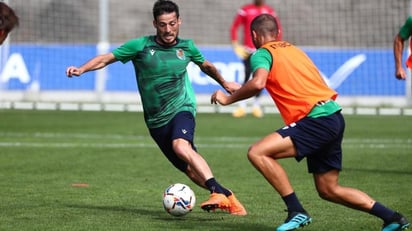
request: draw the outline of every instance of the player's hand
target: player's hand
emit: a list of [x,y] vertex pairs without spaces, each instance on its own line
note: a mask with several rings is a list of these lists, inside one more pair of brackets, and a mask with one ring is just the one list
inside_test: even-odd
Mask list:
[[397,68],[395,75],[397,79],[401,80],[405,80],[407,75],[406,74],[405,70],[403,68],[399,68],[398,70]]
[[218,90],[214,92],[211,97],[211,103],[214,104],[218,104],[218,103],[222,105],[228,105],[228,97],[225,93],[220,90]]
[[241,88],[242,85],[236,82],[225,82],[224,87],[227,92],[231,94],[233,93],[240,88]]
[[71,66],[67,68],[66,71],[66,75],[69,77],[75,76],[79,76],[83,73],[82,72],[79,68],[72,66]]
[[250,54],[247,49],[243,46],[236,42],[234,42],[232,43],[235,54],[241,59],[246,59]]

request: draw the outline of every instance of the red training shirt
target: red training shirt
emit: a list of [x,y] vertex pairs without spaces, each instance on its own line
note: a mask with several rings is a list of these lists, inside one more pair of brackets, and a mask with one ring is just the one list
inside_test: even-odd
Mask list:
[[277,22],[279,29],[279,35],[278,40],[282,40],[282,28],[279,20],[275,12],[271,7],[267,5],[257,6],[254,4],[247,4],[238,10],[231,27],[230,31],[231,41],[238,41],[238,31],[239,27],[243,27],[243,45],[251,51],[255,51],[255,47],[252,41],[250,29],[250,25],[254,18],[260,15],[265,13],[270,14],[274,16]]

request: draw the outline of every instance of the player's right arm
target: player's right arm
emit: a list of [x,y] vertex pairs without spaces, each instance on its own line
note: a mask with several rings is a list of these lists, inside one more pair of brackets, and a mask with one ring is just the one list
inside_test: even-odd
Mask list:
[[[245,12],[243,9],[239,9],[232,23],[230,30],[230,34],[231,42],[233,49],[235,53],[240,59],[245,59],[248,55],[249,57],[249,53],[244,46],[239,43],[238,38],[238,31],[241,26],[244,26],[243,23]],[[247,29],[249,28],[245,28],[243,29]]]
[[219,90],[214,92],[211,98],[211,103],[214,104],[228,105],[242,100],[250,98],[254,96],[265,88],[269,74],[270,68],[272,64],[272,57],[269,51],[265,49],[258,49],[252,56],[250,61],[253,72],[253,77],[243,85],[240,89],[236,90],[233,94],[229,95],[224,94],[223,92]]
[[108,54],[99,55],[86,62],[86,63],[79,67],[73,66],[68,67],[66,70],[66,75],[69,77],[75,76],[79,76],[86,72],[91,71],[97,70],[103,68],[112,63],[117,61],[113,53],[106,53]]
[[230,37],[232,42],[236,41],[237,43],[238,37],[238,31],[239,27],[243,25],[242,23],[243,19],[243,15],[245,14],[243,10],[241,9],[239,9],[236,14],[231,25],[230,30]]

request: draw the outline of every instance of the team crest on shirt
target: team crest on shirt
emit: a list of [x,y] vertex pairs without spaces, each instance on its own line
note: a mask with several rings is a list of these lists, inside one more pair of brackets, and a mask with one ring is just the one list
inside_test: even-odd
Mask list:
[[178,58],[181,60],[185,60],[186,59],[184,51],[181,49],[177,49],[176,52],[177,59]]

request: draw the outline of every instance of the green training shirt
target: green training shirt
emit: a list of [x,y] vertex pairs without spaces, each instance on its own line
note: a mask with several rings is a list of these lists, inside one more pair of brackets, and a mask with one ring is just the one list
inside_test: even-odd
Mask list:
[[136,78],[144,112],[145,121],[148,128],[155,128],[160,127],[166,124],[179,112],[184,111],[188,111],[195,115],[196,109],[196,98],[191,84],[189,80],[186,68],[191,61],[198,64],[203,63],[205,59],[192,40],[178,39],[177,45],[166,47],[158,44],[155,40],[155,36],[146,36],[130,40],[114,50],[112,52],[116,59],[124,63],[132,61],[135,71]]
[[399,32],[400,37],[405,40],[406,40],[411,36],[412,32],[412,16],[409,16],[406,21],[404,25],[401,28]]

